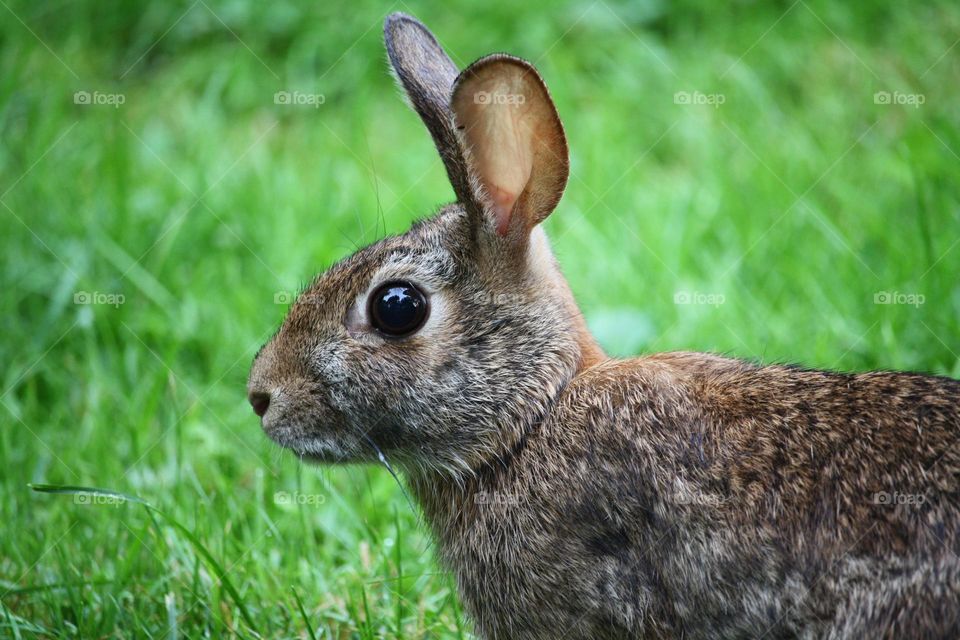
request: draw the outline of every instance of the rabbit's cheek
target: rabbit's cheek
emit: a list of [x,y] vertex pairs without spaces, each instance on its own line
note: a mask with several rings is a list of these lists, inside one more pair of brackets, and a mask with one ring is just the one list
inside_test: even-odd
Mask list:
[[311,369],[317,373],[322,382],[331,385],[338,385],[347,381],[346,349],[338,342],[320,344],[314,349],[310,359]]

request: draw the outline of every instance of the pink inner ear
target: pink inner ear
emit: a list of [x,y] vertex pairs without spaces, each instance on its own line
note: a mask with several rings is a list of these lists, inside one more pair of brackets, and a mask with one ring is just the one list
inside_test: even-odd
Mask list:
[[496,233],[501,236],[506,235],[509,227],[511,212],[519,194],[509,192],[495,185],[489,185],[488,190],[492,202]]
[[471,152],[473,168],[486,194],[496,233],[502,236],[506,235],[510,227],[514,206],[527,185],[532,173],[535,119],[531,113],[532,101],[519,69],[509,69],[510,73],[479,79],[473,82],[457,106],[459,119],[465,125],[464,134]]

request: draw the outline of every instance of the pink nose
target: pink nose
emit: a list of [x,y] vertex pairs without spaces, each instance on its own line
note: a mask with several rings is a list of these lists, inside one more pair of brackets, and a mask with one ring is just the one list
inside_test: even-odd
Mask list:
[[254,391],[249,394],[249,401],[253,409],[257,416],[262,417],[264,416],[268,409],[270,404],[270,395],[264,392]]

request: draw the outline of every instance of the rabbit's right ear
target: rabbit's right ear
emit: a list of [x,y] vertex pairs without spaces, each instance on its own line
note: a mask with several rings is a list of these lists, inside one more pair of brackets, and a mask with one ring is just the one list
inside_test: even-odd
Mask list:
[[465,69],[455,83],[450,103],[464,144],[464,155],[476,188],[473,203],[485,226],[512,245],[525,243],[532,229],[548,217],[557,205],[564,191],[569,173],[568,147],[560,119],[544,82],[532,64],[519,58],[503,54],[494,54],[480,59]]
[[403,87],[412,105],[428,129],[444,164],[450,181],[459,202],[468,203],[475,199],[463,153],[455,128],[450,102],[454,83],[459,73],[457,68],[426,26],[411,16],[401,13],[392,13],[385,21],[384,34],[387,53],[394,72]]

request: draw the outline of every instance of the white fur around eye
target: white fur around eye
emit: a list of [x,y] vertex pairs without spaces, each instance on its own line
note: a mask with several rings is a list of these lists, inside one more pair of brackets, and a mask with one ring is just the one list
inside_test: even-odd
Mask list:
[[417,287],[428,300],[428,315],[426,323],[411,336],[431,337],[439,332],[448,315],[447,310],[449,306],[445,294],[437,287],[426,283],[415,275],[397,273],[393,275],[379,275],[364,292],[355,299],[346,316],[345,326],[352,338],[366,344],[375,345],[391,339],[383,336],[372,326],[369,316],[369,297],[382,285],[391,281],[405,281]]

